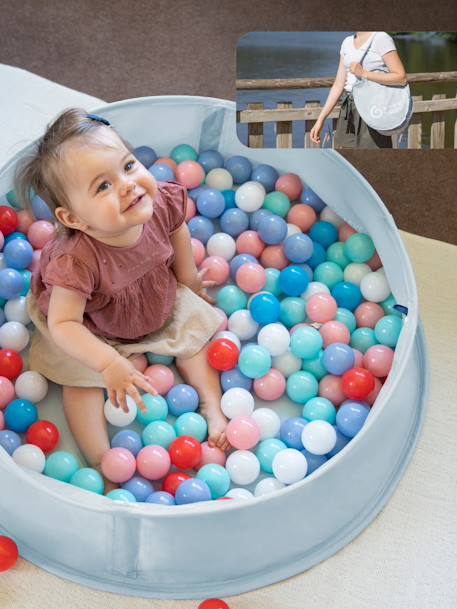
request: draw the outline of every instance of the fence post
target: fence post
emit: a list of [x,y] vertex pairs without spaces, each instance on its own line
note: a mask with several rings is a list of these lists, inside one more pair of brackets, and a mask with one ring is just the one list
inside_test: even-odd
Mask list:
[[[305,120],[305,125],[304,148],[320,148],[320,145],[315,143],[311,141],[310,136],[310,131],[315,122],[315,118],[314,120]],[[320,107],[320,101],[309,101],[305,103],[305,108]],[[321,132],[322,137],[320,138],[322,142],[323,132]]]
[[[432,117],[431,133],[430,142],[430,148],[433,149],[444,148],[445,138],[445,125],[444,114],[441,110],[437,112],[433,112]],[[441,99],[445,98],[447,96],[444,94],[436,94],[432,96],[432,100]]]
[[[408,128],[408,142],[407,147],[410,149],[420,149],[422,146],[422,113],[418,112],[413,112],[409,127]],[[420,101],[423,99],[423,96],[413,96],[413,102]]]
[[[255,148],[264,148],[264,124],[260,122],[261,123],[248,123],[248,147]],[[264,110],[264,103],[251,103],[246,106],[250,110]]]
[[[276,148],[293,148],[293,121],[276,121]],[[285,109],[292,108],[292,102],[278,102],[277,106],[279,110],[280,109]]]

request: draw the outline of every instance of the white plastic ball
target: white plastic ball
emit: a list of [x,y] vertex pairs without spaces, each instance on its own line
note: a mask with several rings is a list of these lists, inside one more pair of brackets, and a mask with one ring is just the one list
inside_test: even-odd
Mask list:
[[330,289],[323,283],[314,281],[309,283],[307,288],[303,294],[302,293],[302,298],[307,302],[311,296],[320,293],[330,293]]
[[250,311],[247,309],[239,309],[231,314],[228,319],[228,326],[229,330],[237,335],[239,339],[244,341],[253,338],[257,333],[259,325],[252,317]]
[[18,376],[15,382],[15,392],[18,398],[22,399],[26,399],[36,404],[45,398],[48,392],[48,380],[42,375],[35,371],[25,371]]
[[227,418],[232,419],[238,416],[249,416],[253,413],[255,405],[254,399],[251,393],[245,389],[240,387],[234,387],[229,389],[222,395],[221,402],[221,410]]
[[302,360],[293,354],[289,348],[285,353],[281,354],[282,355],[272,357],[272,367],[279,371],[287,378],[292,374],[300,370],[302,365]]
[[262,207],[266,194],[265,188],[259,182],[249,181],[240,186],[235,195],[235,202],[238,208],[239,208],[246,212],[252,212],[256,211]]
[[213,336],[211,340],[213,341],[219,339],[226,339],[231,341],[235,344],[237,345],[238,349],[241,349],[241,343],[239,338],[234,332],[228,331],[219,331]]
[[278,356],[284,353],[288,350],[290,343],[290,334],[287,328],[282,323],[271,323],[262,327],[258,334],[257,343],[267,349],[272,356]]
[[350,263],[345,267],[344,272],[344,281],[355,284],[356,285],[360,285],[362,278],[373,271],[368,264],[362,263]]
[[0,347],[2,348],[15,350],[19,352],[23,350],[27,345],[30,338],[30,334],[26,327],[22,323],[14,321],[7,321],[0,328]]
[[320,220],[328,222],[332,224],[338,228],[344,223],[343,219],[331,209],[327,205],[320,214]]
[[251,415],[259,427],[260,429],[260,440],[277,437],[280,430],[281,421],[279,416],[273,409],[261,407],[263,408],[256,408]]
[[219,256],[229,261],[233,258],[236,252],[236,244],[234,239],[226,233],[220,232],[214,234],[208,239],[206,247],[207,251],[207,256]]
[[42,473],[45,467],[46,458],[42,449],[35,445],[31,444],[24,444],[20,446],[13,452],[12,457],[16,464],[39,473]]
[[308,465],[305,456],[298,450],[291,448],[286,448],[277,453],[273,460],[272,465],[273,474],[277,479],[285,484],[292,484],[302,479],[306,476]]
[[228,456],[225,466],[230,478],[235,484],[248,485],[256,480],[260,472],[260,462],[255,454],[247,450],[237,450]]
[[227,492],[225,496],[228,497],[232,498],[234,500],[250,500],[254,499],[254,495],[249,490],[242,488],[241,488],[236,487],[231,489]]
[[303,446],[311,453],[317,455],[324,455],[331,451],[335,446],[337,438],[336,432],[333,426],[325,420],[312,420],[303,428],[301,438]]
[[259,497],[270,494],[279,490],[285,487],[284,483],[277,479],[272,477],[266,477],[257,483],[256,488],[255,486],[254,493],[255,497]]
[[118,408],[113,405],[110,399],[107,399],[104,406],[104,414],[108,422],[117,427],[123,427],[130,424],[135,420],[137,412],[137,407],[136,403],[131,396],[127,395],[126,399],[129,410],[127,413],[123,411],[121,407]]
[[205,180],[205,185],[211,188],[221,190],[219,191],[232,189],[233,183],[233,178],[229,171],[223,168],[214,168],[207,173]]
[[363,296],[366,300],[378,303],[383,301],[389,297],[390,293],[390,287],[384,273],[372,272],[363,277],[360,284],[360,289]]
[[297,225],[291,223],[287,223],[287,233],[286,238],[290,237],[292,235],[299,233],[303,232],[302,231]]
[[9,300],[5,303],[4,307],[5,319],[8,321],[14,321],[19,322],[25,325],[29,324],[31,321],[27,311],[27,302],[25,296],[21,296],[17,298]]

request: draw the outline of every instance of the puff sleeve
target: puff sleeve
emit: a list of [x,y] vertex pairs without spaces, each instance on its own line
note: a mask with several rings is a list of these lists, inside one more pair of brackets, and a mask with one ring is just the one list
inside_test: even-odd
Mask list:
[[187,208],[187,192],[185,188],[176,182],[169,182],[162,185],[166,200],[166,204],[168,223],[168,231],[170,235],[177,231],[181,227],[185,220]]
[[95,289],[96,280],[94,272],[89,267],[89,266],[77,258],[70,254],[61,254],[50,260],[46,268],[43,278],[43,283],[49,286],[58,286],[78,292],[88,300],[90,300]]
[[394,42],[391,36],[385,32],[380,32],[375,35],[375,40],[373,43],[373,47],[375,47],[375,51],[380,55],[383,56],[387,53],[391,51],[395,51],[396,47]]

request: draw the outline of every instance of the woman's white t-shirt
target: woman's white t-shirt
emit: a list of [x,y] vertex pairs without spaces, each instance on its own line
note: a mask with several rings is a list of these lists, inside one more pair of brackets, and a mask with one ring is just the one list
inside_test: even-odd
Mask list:
[[349,36],[344,39],[341,45],[340,54],[343,57],[346,70],[346,81],[344,87],[346,91],[351,92],[354,84],[358,78],[353,74],[349,70],[351,63],[360,63],[362,57],[371,41],[371,46],[363,61],[363,66],[367,71],[380,70],[389,71],[382,57],[388,52],[396,50],[395,44],[391,36],[384,32],[374,32],[367,41],[359,48],[354,47],[354,35]]

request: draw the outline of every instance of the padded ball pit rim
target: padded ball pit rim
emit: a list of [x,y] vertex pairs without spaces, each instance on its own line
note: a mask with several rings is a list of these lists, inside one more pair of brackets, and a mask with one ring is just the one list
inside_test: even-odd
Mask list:
[[[379,435],[377,426],[388,413],[390,399],[399,391],[402,377],[406,370],[420,379],[422,384],[416,390],[410,425],[400,452],[396,452],[385,483],[354,517],[343,523],[334,536],[283,559],[281,566],[275,564],[237,576],[221,567],[221,573],[207,581],[198,574],[191,575],[192,581],[183,584],[171,583],[165,586],[154,581],[154,572],[146,583],[130,578],[122,565],[118,575],[94,575],[89,568],[83,573],[80,569],[70,568],[20,541],[13,526],[8,533],[17,540],[23,556],[50,571],[78,582],[111,591],[157,598],[197,598],[235,594],[263,586],[300,572],[327,558],[358,535],[381,510],[394,490],[413,452],[424,417],[428,378],[425,347],[422,330],[418,328],[417,293],[410,263],[394,223],[379,197],[365,179],[342,157],[334,151],[303,150],[296,154],[290,151],[275,151],[273,160],[271,151],[251,149],[241,145],[235,134],[235,102],[211,98],[186,96],[163,96],[138,98],[100,106],[93,111],[106,116],[115,124],[123,119],[122,113],[125,109],[142,114],[142,104],[168,117],[167,110],[174,108],[193,116],[194,122],[203,119],[199,127],[205,126],[210,135],[205,138],[205,145],[219,147],[225,156],[243,154],[257,163],[269,162],[281,171],[293,171],[304,174],[304,160],[314,167],[306,177],[306,184],[333,207],[332,200],[336,203],[342,192],[335,184],[343,178],[351,182],[351,193],[357,190],[359,198],[366,197],[374,218],[364,218],[359,209],[351,209],[352,223],[360,230],[370,230],[364,221],[376,229],[381,225],[385,234],[384,254],[389,259],[386,267],[397,270],[399,257],[401,263],[396,288],[407,296],[399,301],[410,309],[407,322],[408,329],[398,344],[403,358],[395,357],[391,374],[380,395],[380,399],[360,434],[329,462],[301,482],[250,502],[221,502],[178,507],[142,506],[138,504],[118,505],[103,497],[93,496],[53,480],[44,480],[41,476],[22,470],[0,449],[0,472],[5,471],[5,477],[26,482],[34,493],[94,515],[98,513],[108,514],[122,523],[130,521],[135,524],[134,514],[149,521],[160,521],[165,528],[171,517],[177,525],[181,520],[198,526],[201,514],[207,516],[206,523],[216,516],[219,527],[241,509],[246,518],[257,512],[264,514],[267,509],[273,514],[280,500],[282,509],[300,495],[314,497],[308,490],[311,484],[322,490],[322,482],[329,484],[335,472],[343,468],[346,461],[354,457],[368,437]],[[15,155],[0,171],[0,192],[4,192],[8,176],[17,161],[31,145],[30,144]],[[329,171],[330,166],[333,180],[319,180],[323,170]],[[7,520],[8,512],[0,506],[0,523]],[[168,138],[163,137],[163,144],[173,147]],[[298,169],[291,168],[294,162]]]

